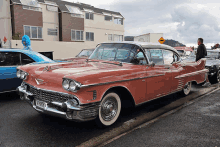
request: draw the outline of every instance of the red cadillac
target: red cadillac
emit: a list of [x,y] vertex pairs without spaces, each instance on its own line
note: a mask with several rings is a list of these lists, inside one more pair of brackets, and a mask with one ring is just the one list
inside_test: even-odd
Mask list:
[[181,63],[180,57],[177,51],[173,48],[163,44],[140,42],[115,42],[111,43],[103,43],[99,44],[87,61],[61,63],[19,66],[17,69],[17,76],[24,81],[17,89],[22,100],[26,100],[36,111],[62,117],[70,120],[79,121],[86,121],[96,119],[97,124],[104,126],[110,126],[117,120],[123,106],[130,102],[137,106],[154,99],[180,91],[187,96],[190,92],[192,82],[201,83],[205,80],[206,75],[208,71],[205,67],[205,58],[193,63]]

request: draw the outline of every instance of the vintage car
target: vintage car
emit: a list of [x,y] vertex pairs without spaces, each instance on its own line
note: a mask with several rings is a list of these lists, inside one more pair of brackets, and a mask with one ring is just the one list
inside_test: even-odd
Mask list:
[[21,85],[22,81],[20,78],[17,78],[16,73],[17,72],[16,68],[21,65],[24,65],[29,64],[34,62],[43,63],[55,63],[52,60],[36,52],[27,50],[13,49],[0,49],[0,93],[5,92],[16,90],[17,87]]
[[157,43],[135,42],[114,42],[110,43],[100,43],[91,55],[86,61],[78,63],[74,62],[50,64],[51,65],[29,65],[18,67],[17,74],[24,81],[17,89],[21,99],[27,101],[35,110],[39,112],[58,116],[66,119],[78,121],[86,121],[95,119],[100,126],[110,126],[117,120],[122,109],[126,107],[129,102],[136,106],[157,98],[165,96],[180,91],[187,96],[190,92],[192,82],[202,83],[205,79],[208,71],[205,67],[205,58],[199,61],[188,65],[187,63],[182,64],[178,52],[173,48],[169,46]]
[[[220,59],[219,61],[220,57],[220,51],[218,50],[207,50],[206,63],[205,67],[210,70],[209,71],[208,76],[210,83],[214,84],[215,83],[219,83],[220,81]],[[195,53],[193,52],[189,57],[183,60],[185,62],[191,62],[195,61],[196,57]]]
[[95,49],[82,49],[80,53],[74,57],[72,58],[58,59],[53,61],[60,61],[58,62],[67,61],[78,61],[76,62],[87,59],[92,53],[94,50]]

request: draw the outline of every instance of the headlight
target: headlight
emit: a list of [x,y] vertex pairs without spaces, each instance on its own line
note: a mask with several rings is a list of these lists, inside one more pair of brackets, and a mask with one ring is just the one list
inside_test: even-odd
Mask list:
[[21,71],[19,70],[17,70],[16,74],[19,79],[21,76]]
[[70,88],[69,86],[70,91],[75,91],[77,86],[75,82],[76,81],[71,81],[70,84]]
[[80,89],[81,85],[81,84],[73,80],[65,79],[63,80],[63,84],[62,84],[64,89],[68,91],[76,92],[76,91]]
[[16,72],[17,77],[23,80],[26,80],[28,75],[28,73],[20,70],[17,70],[17,74]]
[[70,84],[69,85],[70,81],[66,79],[64,80],[63,81],[62,85],[65,90],[69,90]]

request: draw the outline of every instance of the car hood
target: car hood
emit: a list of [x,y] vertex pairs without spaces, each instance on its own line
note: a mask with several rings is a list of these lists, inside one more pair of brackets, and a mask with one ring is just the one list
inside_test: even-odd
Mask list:
[[[20,69],[24,71],[28,72],[31,77],[27,79],[31,80],[38,79],[47,83],[62,85],[62,82],[63,78],[73,79],[74,80],[81,83],[81,84],[85,85],[103,82],[109,82],[118,80],[122,80],[124,78],[134,77],[134,75],[141,71],[141,70],[140,66],[134,66],[136,65],[128,64],[124,63],[121,67],[119,63],[115,62],[106,62],[108,63],[100,62],[69,62],[65,63],[61,63],[44,65],[32,66],[23,66],[17,67]],[[139,72],[137,68],[138,68],[139,67]]]

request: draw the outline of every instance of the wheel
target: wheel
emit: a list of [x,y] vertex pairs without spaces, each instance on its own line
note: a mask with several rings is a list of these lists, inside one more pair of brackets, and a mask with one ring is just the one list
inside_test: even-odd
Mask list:
[[118,94],[114,92],[111,92],[106,95],[105,96],[101,102],[99,110],[97,119],[96,120],[97,125],[102,128],[103,127],[109,126],[116,122],[116,121],[118,118],[121,111],[121,100]]
[[210,83],[212,84],[219,83],[220,81],[220,72],[218,71],[217,70],[216,74],[211,77],[210,78]]
[[182,92],[185,96],[189,94],[191,90],[191,88],[192,82],[187,82],[182,91]]

